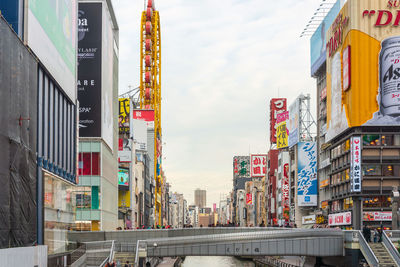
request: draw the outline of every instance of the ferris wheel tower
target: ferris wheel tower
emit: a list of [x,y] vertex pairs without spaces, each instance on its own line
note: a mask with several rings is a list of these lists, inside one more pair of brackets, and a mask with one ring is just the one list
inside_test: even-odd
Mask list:
[[140,108],[147,110],[154,110],[154,159],[155,197],[155,216],[156,224],[162,225],[162,187],[163,185],[161,160],[162,147],[161,110],[161,33],[159,12],[156,10],[154,0],[145,0],[145,9],[142,13],[141,20],[141,40],[140,49],[141,53],[140,72]]

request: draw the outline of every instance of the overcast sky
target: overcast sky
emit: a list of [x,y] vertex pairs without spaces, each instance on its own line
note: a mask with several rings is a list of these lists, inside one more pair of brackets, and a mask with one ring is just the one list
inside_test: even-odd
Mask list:
[[[163,167],[173,192],[183,193],[189,204],[194,202],[194,189],[199,188],[207,190],[207,204],[218,203],[221,195],[229,193],[232,188],[232,159],[234,155],[249,155],[249,153],[267,153],[269,146],[269,99],[275,97],[287,97],[290,104],[301,93],[310,93],[315,101],[315,81],[310,76],[309,37],[298,38],[301,32],[321,2],[321,0],[185,0],[155,0],[161,19],[162,53],[162,111],[163,155]],[[135,87],[139,85],[139,40],[140,17],[144,6],[142,0],[113,0],[120,31],[119,70],[119,87],[120,93],[127,91],[129,85]]]

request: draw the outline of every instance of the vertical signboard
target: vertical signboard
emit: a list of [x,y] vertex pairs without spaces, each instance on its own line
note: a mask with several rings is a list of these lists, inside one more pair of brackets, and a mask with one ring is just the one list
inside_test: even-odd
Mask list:
[[121,162],[131,162],[132,154],[132,146],[131,139],[123,138],[119,138],[118,155],[118,161]]
[[101,55],[102,51],[102,3],[79,3],[78,48],[78,99],[80,104],[79,111],[79,137],[101,137],[102,115],[101,102],[102,104],[102,94],[101,89],[102,83],[101,79],[102,61]]
[[276,143],[276,122],[278,114],[280,114],[286,111],[287,107],[287,102],[286,98],[272,98],[270,101],[270,142],[272,143]]
[[251,155],[251,177],[265,177],[266,172],[267,156],[268,155]]
[[354,136],[352,137],[351,138],[351,165],[350,169],[351,185],[351,191],[354,192],[361,192],[361,182],[362,178],[361,169],[361,137],[359,136]]
[[[77,0],[62,1],[36,0],[24,1],[28,8],[27,13],[27,35],[25,36],[28,45],[55,79],[60,86],[71,100],[74,104],[76,100],[76,38],[77,34],[76,29],[76,24],[77,20],[81,25],[81,21],[77,19]],[[7,2],[19,2],[13,0]],[[101,16],[100,18],[100,26],[101,24]]]
[[252,194],[251,193],[247,193],[246,196],[246,203],[247,205],[251,205],[252,203]]
[[238,177],[250,177],[250,157],[246,156],[234,156],[233,161],[233,174],[235,178]]
[[317,160],[316,143],[312,142],[302,142],[298,144],[298,180],[297,184],[298,206],[317,206]]
[[281,189],[282,191],[282,205],[281,203],[283,210],[283,217],[285,221],[289,221],[289,206],[290,208],[289,201],[290,201],[289,194],[290,190],[289,179],[289,164],[287,163],[286,162],[283,166],[283,170],[282,185]]
[[135,149],[141,151],[147,151],[147,122],[142,120],[133,119],[131,122],[132,127],[131,128],[131,137],[132,137],[135,144],[136,144]]
[[129,173],[129,169],[125,168],[119,168],[118,177],[118,185],[120,190],[129,190],[130,177]]
[[280,122],[282,123],[277,124],[277,129],[276,133],[277,137],[276,141],[277,147],[278,149],[287,147],[288,145],[288,131],[286,125],[286,121]]
[[130,132],[130,116],[129,118],[130,112],[130,99],[128,98],[119,98],[119,115],[118,119],[119,129],[119,134],[125,134],[123,133],[129,134]]
[[292,147],[298,143],[300,138],[299,128],[300,118],[299,119],[300,113],[300,100],[298,97],[293,104],[289,106],[289,122],[288,126],[289,130],[289,138],[288,143],[289,147]]

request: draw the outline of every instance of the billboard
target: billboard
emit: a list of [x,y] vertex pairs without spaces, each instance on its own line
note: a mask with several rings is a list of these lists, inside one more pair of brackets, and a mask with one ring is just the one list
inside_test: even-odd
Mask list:
[[62,1],[36,0],[24,1],[28,4],[27,15],[27,33],[25,37],[28,45],[61,87],[69,98],[75,103],[77,98],[76,91],[76,75],[77,31],[76,22],[81,23],[77,18],[77,8],[78,0]]
[[131,139],[123,138],[119,138],[118,155],[118,161],[121,162],[131,162],[132,160],[132,143]]
[[102,77],[102,59],[101,55],[102,51],[102,3],[79,3],[79,19],[80,21],[78,29],[78,78],[78,98],[80,106],[79,109],[79,137],[101,137],[102,117]]
[[136,145],[135,148],[140,151],[147,151],[147,122],[143,120],[134,119],[132,120],[131,121],[131,136]]
[[267,155],[251,155],[251,177],[265,177],[266,172],[267,160]]
[[317,173],[317,149],[316,143],[312,142],[300,142],[298,145],[298,179],[297,186],[298,206],[317,206],[317,190],[318,186]]
[[283,216],[286,222],[287,221],[289,220],[290,198],[290,192],[289,169],[289,164],[287,163],[285,163],[283,167],[282,187],[281,189],[282,191],[282,198]]
[[282,123],[277,124],[276,136],[276,144],[278,149],[280,148],[284,148],[288,146],[288,130],[286,126],[286,121],[280,122]]
[[118,119],[119,129],[119,134],[123,134],[125,133],[129,134],[130,132],[130,116],[129,118],[130,112],[130,99],[128,98],[119,98],[119,115]]
[[119,168],[118,177],[118,184],[120,188],[122,187],[126,187],[126,189],[129,189],[129,179],[130,181],[129,173],[129,169],[123,168]]
[[363,212],[363,221],[392,221],[392,212]]
[[287,107],[287,102],[286,98],[272,98],[270,101],[270,142],[272,143],[276,143],[276,122],[278,114],[280,114],[286,111]]
[[300,139],[299,125],[300,121],[300,99],[296,98],[295,102],[290,105],[289,108],[289,121],[288,125],[289,131],[289,136],[288,143],[289,147],[292,147],[298,143]]
[[391,4],[394,1],[382,0],[349,0],[343,7],[327,33],[327,128],[326,141],[330,140],[350,127],[369,125],[373,126],[400,125],[400,98],[398,78],[398,72],[400,65],[399,51],[400,47],[400,33],[399,20],[397,15],[398,9]]
[[351,192],[361,192],[361,182],[362,178],[361,167],[361,137],[359,136],[354,136],[352,137],[351,138],[351,158],[350,165],[351,163],[350,170]]
[[334,21],[345,1],[346,0],[338,0],[332,7],[319,26],[315,31],[310,40],[310,47],[311,69],[311,75],[314,76],[316,72],[326,60],[326,32]]
[[133,110],[131,120],[135,119],[140,120],[146,121],[148,130],[149,129],[154,129],[154,118],[155,118],[154,114],[154,110]]
[[334,226],[351,225],[352,223],[352,213],[350,212],[343,212],[345,213],[341,213],[329,214],[328,221],[328,225],[330,226]]
[[248,156],[234,156],[233,159],[233,175],[235,178],[239,177],[243,177],[247,178],[250,177],[250,157]]

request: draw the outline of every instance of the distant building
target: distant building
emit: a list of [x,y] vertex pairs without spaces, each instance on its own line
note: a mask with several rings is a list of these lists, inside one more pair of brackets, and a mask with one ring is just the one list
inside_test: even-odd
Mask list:
[[196,189],[195,192],[195,204],[198,208],[202,208],[206,206],[206,190]]

